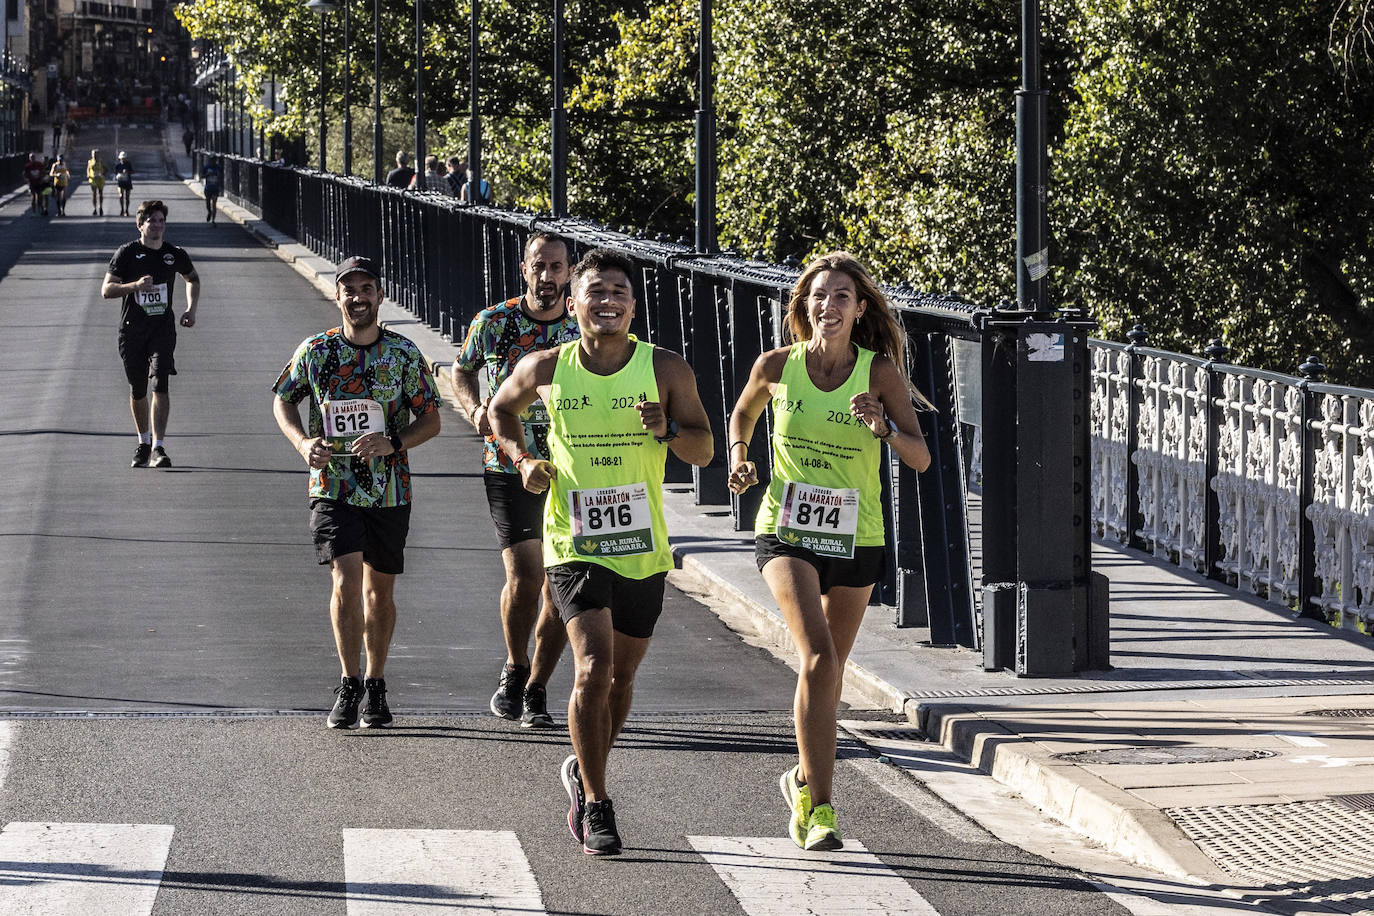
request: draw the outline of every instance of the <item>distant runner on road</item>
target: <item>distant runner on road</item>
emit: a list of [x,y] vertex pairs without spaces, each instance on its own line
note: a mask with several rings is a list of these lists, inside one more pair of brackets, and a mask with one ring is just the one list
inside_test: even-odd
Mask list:
[[[630,260],[607,249],[594,249],[573,268],[569,309],[579,324],[580,340],[524,357],[491,401],[490,413],[499,445],[514,456],[526,490],[548,494],[544,510],[543,556],[549,583],[575,656],[575,681],[569,704],[569,730],[575,754],[566,758],[559,774],[570,799],[568,827],[588,855],[617,855],[622,845],[606,783],[607,758],[630,710],[635,672],[644,657],[662,609],[666,573],[673,565],[663,513],[663,482],[667,451],[696,466],[709,464],[713,451],[712,434],[691,367],[677,354],[638,341],[627,332],[635,313]],[[530,454],[520,416],[540,397],[550,416],[547,461]]]
[[[342,325],[306,339],[298,348],[274,385],[273,413],[280,429],[309,467],[310,524],[318,562],[332,568],[331,618],[342,674],[327,724],[332,729],[351,729],[359,725],[359,704],[366,693],[362,727],[387,727],[393,722],[387,702],[384,671],[396,618],[394,581],[403,571],[412,497],[408,452],[440,432],[439,396],[430,368],[413,341],[378,325],[378,314],[384,296],[378,263],[366,257],[351,257],[337,269],[335,297],[343,319]],[[297,404],[309,401],[309,432],[305,431]],[[366,679],[360,675],[360,651],[366,649]]]
[[[130,467],[171,467],[164,445],[170,407],[169,376],[177,374],[174,359],[177,331],[173,301],[175,277],[180,274],[186,285],[186,306],[179,323],[188,329],[195,325],[200,286],[199,277],[185,249],[163,242],[168,209],[161,200],[151,200],[142,202],[135,218],[141,237],[120,247],[111,259],[101,290],[103,298],[123,298],[118,346],[131,391],[129,403],[140,442]],[[150,412],[148,394],[150,377],[153,391]]]
[[201,170],[206,207],[206,221],[215,224],[217,212],[217,200],[221,193],[222,169],[217,159],[211,158],[206,160]]
[[[520,722],[526,728],[552,727],[554,723],[547,710],[546,687],[568,639],[545,580],[541,542],[545,495],[527,492],[511,457],[499,447],[492,430],[488,412],[490,400],[522,357],[578,338],[577,322],[566,309],[570,249],[564,240],[541,230],[528,239],[520,268],[526,284],[525,294],[477,313],[451,375],[456,398],[465,416],[486,439],[483,453],[485,490],[507,578],[499,602],[507,655],[490,707],[494,715]],[[536,458],[547,458],[548,413],[542,402],[535,402],[521,416],[527,448]],[[487,368],[487,397],[479,391],[479,371]],[[532,659],[528,651],[531,631],[536,644]]]
[[117,187],[120,206],[120,216],[127,216],[131,200],[134,170],[126,151],[120,151],[113,172]]
[[787,624],[800,659],[793,707],[799,763],[780,776],[779,787],[789,809],[791,839],[806,850],[837,850],[843,843],[831,797],[837,742],[837,713],[845,666],[875,585],[883,577],[887,552],[881,497],[882,445],[887,444],[904,463],[923,472],[931,460],[912,402],[930,405],[908,382],[902,367],[904,335],[884,295],[861,264],[846,252],[833,252],[811,261],[795,284],[785,314],[792,345],[759,356],[730,419],[729,489],[740,494],[759,481],[747,449],[764,408],[773,408],[772,477],[755,521],[756,562]]

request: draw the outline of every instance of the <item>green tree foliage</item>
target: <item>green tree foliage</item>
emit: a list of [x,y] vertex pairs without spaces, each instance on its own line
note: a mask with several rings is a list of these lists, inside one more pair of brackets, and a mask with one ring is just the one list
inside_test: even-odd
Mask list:
[[[1236,361],[1291,372],[1308,352],[1319,354],[1341,382],[1374,385],[1374,237],[1374,104],[1370,0],[1216,0],[1044,0],[1042,53],[1050,102],[1052,300],[1092,311],[1112,339],[1139,321],[1157,345],[1194,353],[1220,335]],[[769,0],[715,0],[720,239],[723,245],[776,258],[843,246],[866,258],[882,278],[989,303],[1014,297],[1014,94],[1020,79],[1019,8],[1002,0]],[[694,187],[693,112],[697,107],[697,0],[570,0],[566,18],[570,211],[597,221],[676,236],[691,235]],[[484,170],[504,203],[548,210],[553,6],[489,0],[482,5],[481,88]],[[284,73],[289,99],[314,99],[318,22],[295,0],[194,0],[179,13],[195,35],[225,47],[248,74]],[[463,155],[468,147],[468,5],[426,7],[426,108],[440,148]],[[384,0],[383,96],[397,120],[413,105],[413,3]],[[370,7],[355,6],[355,86],[371,90]],[[310,126],[309,102],[292,108],[298,129]],[[329,78],[336,87],[342,55],[335,53]]]
[[1231,0],[1202,7],[1175,0],[1081,0],[1072,33],[1077,59],[1063,142],[1055,158],[1056,285],[1068,301],[1090,306],[1113,337],[1135,320],[1145,324],[1155,345],[1197,353],[1208,338],[1219,335],[1231,348],[1234,361],[1291,372],[1307,353],[1319,353],[1338,379],[1374,383],[1371,252],[1374,190],[1374,107],[1368,93],[1347,93],[1327,53],[1332,4],[1286,1],[1262,6]]

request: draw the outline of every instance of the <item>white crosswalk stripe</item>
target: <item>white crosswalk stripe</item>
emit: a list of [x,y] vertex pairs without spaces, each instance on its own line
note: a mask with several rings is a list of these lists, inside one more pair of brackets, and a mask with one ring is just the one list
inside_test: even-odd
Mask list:
[[436,916],[460,911],[466,916],[534,916],[544,913],[540,892],[518,838],[510,831],[345,829],[343,835],[348,916]]
[[152,911],[175,828],[165,825],[15,822],[0,829],[0,912],[9,916],[146,916]]
[[804,852],[786,838],[688,836],[688,841],[716,872],[749,916],[852,916],[889,914],[905,916],[938,916],[938,912],[903,879],[858,842],[847,838],[843,850],[821,853]]

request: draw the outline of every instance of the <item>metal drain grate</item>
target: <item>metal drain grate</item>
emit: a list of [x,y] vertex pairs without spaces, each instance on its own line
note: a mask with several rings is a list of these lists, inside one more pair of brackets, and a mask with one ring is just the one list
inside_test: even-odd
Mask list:
[[1136,747],[1090,750],[1056,754],[1053,758],[1083,765],[1143,765],[1232,762],[1262,759],[1278,756],[1276,752],[1262,749],[1245,749],[1187,746],[1170,747]]
[[1301,715],[1308,716],[1336,718],[1374,718],[1374,708],[1339,708],[1335,709],[1321,709],[1306,711]]
[[1330,797],[1332,801],[1351,811],[1358,812],[1374,812],[1374,794],[1356,794]]
[[851,729],[858,738],[877,738],[889,740],[907,741],[927,743],[925,735],[917,728],[909,728],[867,729]]
[[1365,914],[1374,909],[1374,812],[1351,810],[1331,800],[1258,806],[1207,806],[1172,808],[1164,810],[1193,842],[1226,872],[1275,892],[1275,899],[1282,898],[1286,906],[1297,900],[1318,903],[1337,912]]

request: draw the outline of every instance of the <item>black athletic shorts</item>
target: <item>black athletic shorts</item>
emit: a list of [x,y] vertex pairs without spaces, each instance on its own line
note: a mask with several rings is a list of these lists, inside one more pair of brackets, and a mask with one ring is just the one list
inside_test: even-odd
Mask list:
[[520,473],[485,471],[483,477],[490,512],[496,531],[498,543],[503,550],[521,541],[542,538],[542,526],[544,506],[547,493],[535,494],[525,490]]
[[361,551],[365,563],[378,572],[397,575],[404,572],[403,554],[409,529],[410,505],[372,508],[355,506],[340,501],[323,498],[313,498],[310,504],[311,512],[310,525],[319,564],[328,566],[334,559]]
[[630,637],[650,638],[663,608],[666,571],[641,579],[624,577],[597,563],[572,562],[546,568],[546,577],[554,598],[554,604],[565,624],[583,611],[605,608],[611,609],[614,630]]
[[764,534],[755,537],[756,563],[761,572],[767,562],[777,557],[789,557],[803,560],[815,568],[819,576],[821,593],[826,594],[833,587],[853,587],[860,588],[874,585],[882,579],[886,568],[886,548],[882,546],[856,546],[854,559],[822,557],[807,549],[786,544],[774,535]]
[[146,392],[147,378],[158,378],[162,384],[157,390],[165,390],[165,377],[177,374],[174,359],[176,340],[175,326],[165,320],[141,325],[132,324],[119,330],[118,349],[130,386]]

